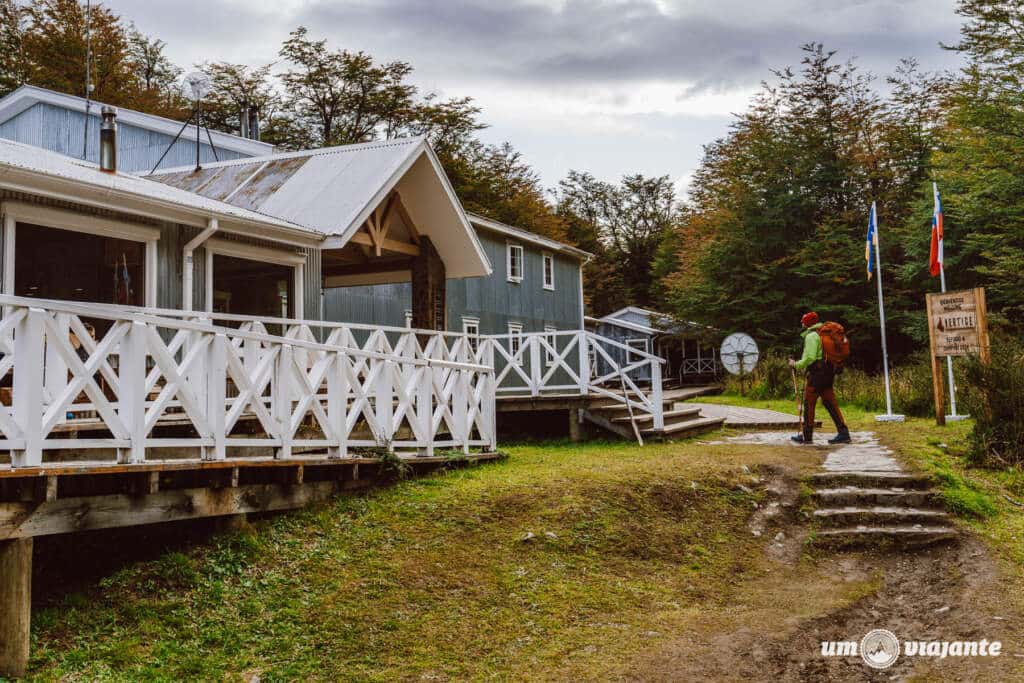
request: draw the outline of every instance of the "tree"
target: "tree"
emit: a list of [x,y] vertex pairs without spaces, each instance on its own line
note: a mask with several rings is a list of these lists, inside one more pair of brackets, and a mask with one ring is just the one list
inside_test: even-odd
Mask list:
[[957,12],[964,17],[960,42],[952,47],[968,60],[958,79],[949,85],[944,104],[948,118],[939,133],[940,145],[935,157],[935,175],[943,192],[947,222],[946,252],[949,256],[949,276],[957,287],[979,285],[987,287],[989,305],[997,320],[1006,323],[1018,334],[1024,327],[1024,274],[1019,266],[1024,258],[1024,72],[1024,8],[1018,3],[989,0],[961,0]]
[[280,54],[292,67],[279,75],[286,94],[286,106],[309,127],[312,143],[323,146],[363,142],[377,138],[379,134],[396,134],[412,117],[416,88],[405,81],[413,69],[408,63],[397,61],[378,65],[367,53],[328,49],[325,40],[310,40],[306,27],[300,27],[292,31],[280,50]]
[[178,90],[178,80],[183,70],[171,62],[164,52],[166,45],[164,41],[144,35],[131,23],[128,33],[128,56],[131,72],[135,80],[135,94],[132,99],[131,107],[147,112],[173,117],[181,117],[188,106]]
[[[32,84],[62,92],[84,95],[86,63],[86,8],[75,0],[37,0],[25,8],[29,28],[23,36],[23,48],[28,67],[28,81]],[[118,16],[101,4],[91,9],[91,81],[94,87],[92,95],[99,100],[119,106],[131,106],[136,91],[127,33]]]
[[14,0],[0,0],[0,96],[4,96],[26,82],[28,78],[28,64],[25,57],[23,46],[24,36],[26,28],[26,19],[24,9]]
[[601,277],[605,294],[601,302],[591,302],[595,313],[606,313],[625,305],[655,307],[659,305],[657,286],[654,275],[655,259],[663,242],[676,226],[680,207],[676,201],[674,188],[668,176],[648,177],[638,174],[624,176],[619,185],[598,180],[587,172],[571,171],[558,185],[558,212],[570,221],[577,240],[586,241],[597,256],[590,268],[590,278]]
[[241,111],[249,109],[258,116],[259,138],[263,141],[284,146],[297,146],[304,138],[304,134],[290,117],[283,115],[282,102],[272,75],[273,63],[255,67],[225,62],[214,62],[201,65],[202,71],[210,78],[211,92],[204,102],[204,117],[210,127],[234,134],[241,134]]

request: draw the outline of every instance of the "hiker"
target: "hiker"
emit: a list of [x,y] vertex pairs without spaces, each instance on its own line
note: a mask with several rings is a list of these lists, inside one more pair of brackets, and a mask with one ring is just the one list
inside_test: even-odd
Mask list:
[[[821,336],[826,332],[831,333],[835,328],[842,337],[843,350],[838,353],[848,353],[848,344],[841,326],[835,323],[820,324],[818,314],[812,311],[802,316],[801,321],[803,329],[802,336],[804,341],[802,357],[798,360],[789,359],[789,366],[796,370],[805,371],[807,380],[804,391],[803,404],[802,433],[791,438],[795,443],[812,443],[815,420],[815,408],[819,396],[834,423],[838,434],[829,440],[830,444],[850,443],[851,439],[848,427],[838,405],[833,390],[834,378],[845,357],[836,357],[834,363],[827,357]],[[834,345],[830,343],[830,349],[835,356]],[[821,330],[826,325],[830,327],[826,330]]]

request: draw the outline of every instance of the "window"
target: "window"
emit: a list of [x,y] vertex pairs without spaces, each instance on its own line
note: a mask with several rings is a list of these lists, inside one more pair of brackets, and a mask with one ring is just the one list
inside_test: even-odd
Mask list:
[[[630,338],[625,341],[631,349],[635,349],[640,352],[649,353],[649,340],[646,338]],[[629,351],[627,362],[631,363],[642,360],[642,356],[632,351]]]
[[524,262],[524,254],[523,247],[517,244],[507,243],[507,277],[508,281],[517,283],[522,282],[523,278]]
[[[550,348],[557,351],[557,329],[550,326],[545,326],[544,328],[545,338],[545,342],[552,347]],[[545,365],[550,366],[555,364],[558,355],[551,350],[545,348]]]
[[509,343],[509,351],[514,363],[522,365],[523,361],[522,357],[516,358],[522,347],[523,333],[523,326],[519,323],[508,323]]
[[555,290],[554,279],[554,258],[553,254],[544,252],[543,255],[543,287],[547,290]]
[[405,309],[404,313],[405,327],[408,328],[412,328],[413,314],[410,309]]
[[479,318],[463,317],[462,319],[464,336],[466,335],[470,348],[475,356],[478,350],[479,344]]

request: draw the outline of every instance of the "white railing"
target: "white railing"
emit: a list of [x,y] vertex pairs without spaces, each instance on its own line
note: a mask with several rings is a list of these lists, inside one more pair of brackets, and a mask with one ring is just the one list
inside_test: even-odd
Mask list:
[[[0,296],[0,378],[10,382],[9,400],[0,401],[0,450],[10,450],[14,467],[41,465],[44,451],[114,448],[119,462],[143,462],[155,448],[197,449],[201,459],[225,459],[229,448],[272,447],[277,457],[290,457],[299,450],[344,457],[352,447],[412,448],[431,455],[436,448],[496,447],[494,402],[496,385],[493,363],[481,364],[463,335],[419,334],[402,328],[396,336],[381,327],[238,319],[239,328],[227,327],[225,316]],[[189,436],[154,437],[154,428],[170,423]],[[74,429],[109,432],[109,438],[74,438]],[[107,328],[101,337],[93,340],[87,321]],[[281,324],[283,336],[265,333],[270,324]],[[352,332],[365,327],[366,339],[360,344]],[[317,326],[324,328],[322,342],[312,331]],[[248,433],[235,433],[244,418]]]
[[[608,338],[583,330],[482,336],[479,347],[482,354],[495,360],[497,394],[510,396],[581,395],[603,398],[631,407],[633,411],[652,415],[654,430],[664,429],[661,365],[665,363],[663,359]],[[641,387],[641,376],[650,381],[650,387]]]
[[697,375],[705,374],[712,375],[718,373],[718,362],[716,358],[684,358],[682,362],[681,371],[681,375],[699,374]]

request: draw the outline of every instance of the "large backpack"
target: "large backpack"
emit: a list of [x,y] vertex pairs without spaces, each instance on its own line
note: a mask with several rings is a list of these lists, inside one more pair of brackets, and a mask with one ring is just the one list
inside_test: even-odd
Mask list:
[[837,372],[843,369],[850,353],[850,343],[843,326],[835,322],[825,322],[817,331],[821,340],[824,360],[831,365]]

